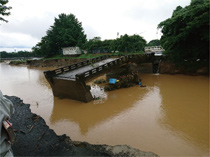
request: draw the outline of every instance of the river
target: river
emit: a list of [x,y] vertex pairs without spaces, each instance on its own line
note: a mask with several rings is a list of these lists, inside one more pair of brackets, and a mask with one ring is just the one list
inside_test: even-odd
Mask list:
[[61,99],[54,97],[50,86],[43,75],[43,71],[50,69],[42,68],[31,68],[24,66],[11,66],[4,63],[0,63],[0,89],[4,95],[17,96],[23,99],[24,103],[31,104],[31,111],[43,117],[50,128],[54,129],[57,134],[67,134],[72,140],[81,141],[86,141],[92,144],[97,144],[120,145],[125,144],[144,151],[151,151],[162,156],[209,156],[209,77],[203,76],[167,75],[141,74],[142,82],[147,87],[141,87],[137,86],[108,92],[104,92],[95,87],[92,91],[102,92],[103,98],[88,103],[84,103],[73,100]]

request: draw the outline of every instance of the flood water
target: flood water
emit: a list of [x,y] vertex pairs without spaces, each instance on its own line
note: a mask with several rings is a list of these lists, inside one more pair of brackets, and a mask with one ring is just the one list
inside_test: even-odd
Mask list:
[[11,66],[4,63],[0,63],[0,90],[6,95],[20,97],[26,103],[31,104],[31,111],[43,117],[48,125],[59,135],[64,134],[69,135],[72,140],[81,141],[86,141],[93,144],[100,144],[119,145],[126,144],[144,151],[151,151],[162,156],[209,156],[209,77],[203,76],[167,75],[141,74],[142,82],[147,87],[141,87],[137,86],[118,90],[105,93],[95,86],[92,90],[103,95],[101,99],[93,101],[89,103],[84,103],[73,100],[61,99],[54,97],[50,86],[43,75],[43,71],[48,69],[36,68],[31,68],[23,66]]

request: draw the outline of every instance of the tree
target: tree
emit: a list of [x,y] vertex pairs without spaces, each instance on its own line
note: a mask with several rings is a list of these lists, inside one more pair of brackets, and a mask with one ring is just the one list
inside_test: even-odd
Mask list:
[[99,37],[94,37],[94,38],[89,40],[85,45],[85,49],[87,49],[89,53],[100,53],[117,52],[115,51],[124,52],[133,52],[142,51],[146,45],[146,42],[141,36],[137,35],[128,36],[126,33],[124,36],[119,36],[121,37],[113,40],[107,40],[101,41],[101,38]]
[[[9,10],[13,8],[11,7],[7,7],[6,4],[10,1],[6,0],[0,0],[0,15],[5,16],[9,16],[10,14]],[[7,22],[8,22],[8,21],[4,19],[4,18],[0,16],[0,21]]]
[[51,28],[47,30],[46,36],[42,37],[41,41],[40,42],[36,44],[36,46],[32,48],[32,50],[41,55],[52,55],[59,54],[62,47],[76,47],[74,46],[82,47],[86,41],[86,36],[84,33],[83,26],[82,28],[82,23],[78,21],[78,19],[72,14],[68,15],[64,14],[60,14],[55,20],[54,25],[50,27]]
[[128,36],[126,33],[124,36],[119,36],[121,37],[117,39],[117,43],[118,45],[117,50],[121,52],[131,52],[142,51],[143,49],[146,45],[146,40],[144,40],[141,36],[137,35]]
[[156,39],[152,40],[146,45],[151,46],[160,46],[160,40]]
[[174,11],[172,17],[160,23],[157,27],[163,29],[161,30],[163,34],[161,38],[161,44],[166,51],[166,53],[170,54],[172,60],[178,62],[186,60],[190,60],[192,61],[198,59],[209,59],[209,0],[192,0],[190,5],[183,8],[179,5]]

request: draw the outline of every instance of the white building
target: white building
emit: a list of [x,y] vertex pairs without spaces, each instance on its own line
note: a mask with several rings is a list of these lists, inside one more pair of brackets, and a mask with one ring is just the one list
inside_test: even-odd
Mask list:
[[163,51],[166,51],[160,46],[147,46],[149,47],[145,47],[145,53],[147,54],[151,53],[155,53],[155,56],[161,56]]
[[77,55],[82,54],[82,52],[79,47],[64,47],[66,48],[62,48],[63,54],[64,55]]

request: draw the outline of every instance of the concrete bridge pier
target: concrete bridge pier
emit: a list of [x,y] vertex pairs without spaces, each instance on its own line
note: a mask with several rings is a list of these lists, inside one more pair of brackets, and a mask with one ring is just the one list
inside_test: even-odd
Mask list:
[[161,56],[157,56],[153,57],[152,66],[153,64],[152,68],[153,66],[153,73],[159,73],[160,71],[160,70]]
[[86,103],[91,101],[92,99],[93,101],[93,97],[90,91],[90,86],[87,86],[85,82],[80,80],[81,81],[76,81],[72,80],[62,79],[54,77],[55,78],[52,78],[48,79],[49,84],[50,83],[54,96],[61,98],[69,98],[74,100],[78,100]]

